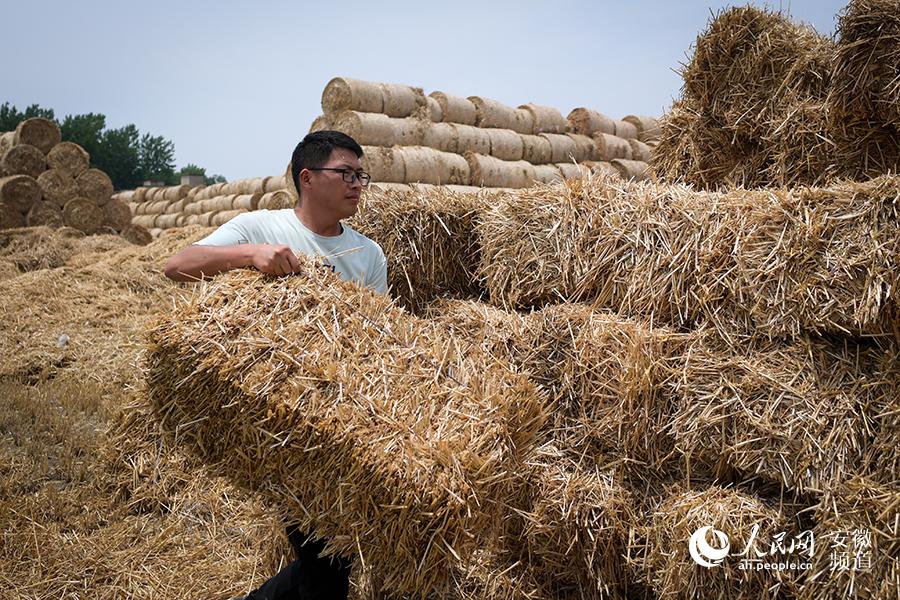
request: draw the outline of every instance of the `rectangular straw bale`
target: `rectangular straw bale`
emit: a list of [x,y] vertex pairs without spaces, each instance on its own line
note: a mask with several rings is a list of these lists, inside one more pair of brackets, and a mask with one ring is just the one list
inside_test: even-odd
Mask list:
[[487,200],[480,195],[452,193],[443,188],[428,192],[407,188],[403,190],[380,190],[370,187],[366,192],[359,212],[350,222],[351,226],[377,242],[383,249],[388,261],[388,277],[392,295],[402,306],[418,312],[429,302],[440,296],[461,297],[477,297],[484,291],[476,275],[479,262],[479,248],[475,232],[475,222],[479,212]]
[[465,156],[470,168],[470,184],[475,186],[492,187],[521,188],[529,186],[534,180],[534,170],[532,165],[524,161],[504,161],[494,157],[478,154],[468,151]]
[[898,360],[898,348],[890,344],[865,346],[804,336],[790,343],[777,342],[753,344],[743,348],[725,348],[710,336],[698,336],[685,354],[684,362],[672,382],[678,405],[670,427],[680,453],[713,466],[735,469],[746,478],[757,477],[803,492],[824,492],[854,473],[860,473],[874,418],[884,410],[898,383],[897,376],[879,371],[879,362],[886,353]]
[[437,101],[440,107],[442,116],[442,121],[449,123],[456,123],[475,126],[476,122],[476,107],[469,99],[445,93],[446,92],[434,91],[429,96]]
[[567,121],[556,108],[529,103],[528,104],[520,105],[519,109],[525,110],[531,114],[533,125],[531,133],[535,134],[546,133],[565,133],[567,128]]
[[334,129],[345,133],[362,145],[389,147],[396,145],[420,145],[427,123],[417,118],[393,118],[382,114],[355,112],[357,111],[344,111],[334,115]]
[[369,173],[373,182],[383,182],[404,183],[407,179],[402,155],[394,148],[363,146],[364,153],[361,160],[363,169]]
[[448,581],[451,571],[494,535],[512,469],[533,444],[534,433],[543,421],[542,407],[533,386],[510,368],[471,349],[464,349],[444,330],[407,314],[387,297],[340,279],[302,256],[303,277],[275,278],[244,270],[222,275],[180,305],[151,331],[147,375],[149,399],[167,431],[177,431],[180,442],[237,485],[255,490],[269,505],[298,520],[302,528],[328,540],[326,552],[353,556],[379,574],[386,589],[420,596]]
[[538,135],[526,135],[521,135],[523,146],[523,159],[535,165],[547,164],[552,162],[553,154],[553,149],[550,141],[545,137]]
[[597,111],[581,107],[572,110],[567,117],[570,131],[584,135],[591,136],[597,133],[605,133],[611,135],[615,135],[615,125],[613,119]]
[[485,132],[488,136],[490,140],[490,155],[502,160],[517,161],[523,159],[523,142],[520,134],[508,129],[486,129]]
[[329,114],[347,110],[353,110],[362,112],[381,113],[384,107],[383,94],[380,84],[341,77],[335,77],[327,83],[322,93],[321,104],[324,113]]

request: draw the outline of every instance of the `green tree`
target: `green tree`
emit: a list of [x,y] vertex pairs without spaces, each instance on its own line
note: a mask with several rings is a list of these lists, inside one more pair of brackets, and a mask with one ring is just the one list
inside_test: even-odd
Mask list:
[[96,166],[108,174],[116,189],[132,189],[140,185],[143,180],[140,170],[139,142],[140,134],[135,125],[130,124],[121,128],[104,130],[100,137],[99,146],[93,161]]
[[205,168],[200,167],[192,163],[189,163],[179,171],[179,175],[199,175],[206,176]]
[[105,116],[101,114],[88,113],[80,115],[67,115],[60,125],[63,140],[73,142],[81,146],[90,154],[92,163],[102,170],[104,169],[97,161],[96,157],[100,154],[100,148],[103,131],[106,127]]
[[167,182],[177,182],[178,178],[175,173],[174,150],[174,144],[161,136],[153,136],[145,133],[140,139],[138,148],[140,171],[144,179],[161,180]]
[[4,102],[0,107],[0,131],[13,131],[21,121],[34,117],[43,117],[55,121],[54,111],[51,109],[44,109],[37,104],[33,104],[27,107],[24,112],[20,112],[17,108],[8,102]]
[[223,176],[218,174],[212,174],[214,175],[207,176],[205,181],[206,185],[211,185],[217,183],[226,183],[227,179]]

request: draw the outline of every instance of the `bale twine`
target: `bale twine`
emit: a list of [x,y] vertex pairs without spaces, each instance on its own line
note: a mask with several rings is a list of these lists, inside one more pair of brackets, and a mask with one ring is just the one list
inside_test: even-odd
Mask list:
[[622,120],[615,120],[614,123],[616,136],[624,139],[638,138],[639,132],[638,128],[632,123]]
[[395,148],[365,146],[362,161],[363,169],[368,172],[374,182],[385,182],[402,183],[406,181],[405,167],[402,155],[397,152]]
[[263,192],[267,193],[279,191],[285,189],[285,180],[283,175],[276,176],[270,176],[265,178],[263,185]]
[[448,123],[431,123],[425,130],[423,136],[422,145],[445,152],[457,152],[457,145],[456,130],[452,124]]
[[84,172],[75,179],[78,192],[81,196],[91,199],[98,205],[103,205],[110,199],[114,190],[113,185],[107,174],[100,170],[95,168],[91,168]]
[[478,96],[470,96],[469,100],[476,106],[476,118],[475,125],[484,128],[510,129],[519,133],[531,134],[533,130],[533,116],[526,110],[513,108],[495,100]]
[[65,225],[76,229],[86,234],[91,234],[98,230],[103,224],[104,213],[93,199],[80,196],[76,197],[68,201],[63,208],[63,220]]
[[332,115],[321,115],[315,118],[310,126],[308,133],[327,130],[332,130],[333,124]]
[[[710,527],[725,534],[731,540],[750,540],[752,528],[758,525],[756,548],[767,551],[778,533],[791,531],[787,520],[777,509],[746,493],[716,486],[703,490],[687,490],[681,483],[666,487],[667,496],[634,529],[628,554],[631,572],[638,581],[648,586],[660,597],[687,600],[691,598],[714,597],[726,600],[753,598],[772,600],[780,596],[777,591],[788,583],[791,571],[740,569],[737,557],[727,557],[715,568],[701,566],[689,555],[688,542],[701,527]],[[722,541],[708,531],[704,539],[711,548],[722,548]]]
[[613,159],[609,161],[612,166],[618,170],[619,174],[622,179],[629,179],[637,181],[642,181],[649,178],[649,169],[647,163],[642,161],[623,159]]
[[154,228],[156,219],[158,215],[153,214],[151,215],[134,215],[131,220],[132,224],[148,229],[148,230]]
[[426,97],[428,119],[434,123],[439,123],[443,121],[443,112],[440,104],[437,99],[432,96]]
[[638,139],[644,142],[651,141],[659,139],[661,132],[658,120],[652,116],[634,115],[626,115],[622,120],[632,124],[638,129]]
[[596,133],[593,138],[597,149],[596,155],[599,160],[608,162],[614,159],[626,159],[631,160],[633,156],[632,146],[629,141],[614,135],[603,133]]
[[275,210],[293,208],[296,204],[292,196],[284,190],[278,190],[273,192],[268,192],[261,197],[258,204],[258,209],[271,210]]
[[575,142],[576,147],[571,159],[580,162],[597,159],[597,148],[595,143],[592,138],[584,135],[572,133],[565,134]]
[[239,209],[247,211],[257,210],[259,201],[262,196],[262,193],[258,192],[253,194],[246,194],[235,196],[231,204],[231,209]]
[[569,114],[567,118],[570,127],[573,132],[588,136],[592,136],[596,133],[605,133],[611,135],[615,135],[615,125],[613,120],[602,113],[586,108],[580,107],[572,110]]
[[531,114],[532,128],[532,133],[536,134],[543,133],[565,133],[567,128],[567,121],[556,108],[529,103],[519,106],[519,108],[525,110]]
[[425,183],[438,185],[447,184],[465,184],[469,183],[470,173],[469,166],[465,158],[456,154],[444,152],[425,147],[402,147],[397,149],[405,168],[405,178],[407,183]]
[[48,169],[39,175],[37,179],[43,198],[61,208],[70,200],[79,194],[74,178],[67,171],[60,169]]
[[26,225],[26,219],[25,215],[15,208],[7,205],[4,203],[0,203],[0,229],[9,229],[23,227]]
[[17,126],[15,131],[14,144],[27,144],[36,147],[45,155],[49,153],[51,149],[61,141],[61,133],[58,125],[54,122],[45,118],[36,117],[23,120]]
[[553,149],[549,140],[545,137],[538,135],[526,135],[522,134],[523,150],[523,159],[535,165],[544,164],[552,162],[553,154]]
[[534,165],[535,181],[543,183],[552,183],[561,180],[563,177],[559,168],[553,164],[541,164],[539,165]]
[[41,187],[35,179],[26,175],[15,175],[1,178],[0,179],[0,203],[19,211],[24,214],[28,212],[35,203],[41,200]]
[[25,144],[19,144],[9,147],[0,159],[0,175],[27,175],[36,179],[46,169],[46,157],[39,149],[33,146]]
[[468,152],[478,153],[486,155],[490,154],[491,144],[491,139],[487,131],[481,128],[460,124],[453,123],[451,126],[455,133],[456,147],[455,152],[461,154]]
[[322,94],[321,104],[323,111],[327,114],[348,110],[372,113],[381,113],[384,106],[382,89],[379,84],[346,78],[336,77],[327,83]]
[[456,96],[438,91],[434,91],[429,96],[437,101],[441,111],[443,122],[455,123],[473,126],[476,124],[477,116],[477,110],[475,105],[467,98]]
[[137,245],[146,245],[152,242],[153,238],[149,231],[145,228],[136,224],[132,224],[125,227],[120,233],[122,237],[131,243]]
[[470,175],[470,184],[482,187],[495,187],[518,188],[528,187],[534,180],[534,170],[532,165],[524,161],[504,161],[494,157],[467,152],[465,156],[469,165]]
[[217,211],[210,219],[210,225],[215,226],[219,226],[223,225],[238,215],[248,211],[241,209],[234,209],[232,210]]
[[554,134],[544,133],[539,135],[544,138],[550,143],[551,151],[551,162],[558,164],[571,161],[573,156],[577,153],[577,146],[575,140],[564,134]]
[[589,177],[592,171],[587,166],[570,162],[568,163],[558,163],[554,166],[558,168],[563,179],[579,179]]
[[[457,349],[448,332],[408,315],[384,296],[342,280],[304,259],[304,277],[271,278],[247,271],[229,273],[214,280],[213,289],[177,307],[177,317],[164,320],[150,334],[148,394],[167,431],[179,430],[179,440],[234,483],[259,490],[269,504],[299,518],[301,527],[333,542],[333,553],[356,555],[380,575],[385,588],[412,594],[446,585],[450,572],[493,534],[502,508],[488,500],[503,495],[509,482],[503,476],[530,447],[542,417],[534,387],[510,368],[471,350]],[[291,339],[286,354],[272,353]],[[261,442],[269,433],[282,443]],[[300,351],[303,361],[287,359]],[[364,354],[369,360],[346,360]],[[403,506],[402,511],[378,507]],[[204,327],[211,320],[221,327]]]
[[427,124],[423,121],[415,118],[392,118],[382,114],[365,113],[352,111],[344,111],[334,116],[334,126],[336,130],[344,132],[362,145],[389,147],[396,145],[420,145]]
[[426,102],[423,90],[421,88],[398,84],[380,83],[383,99],[383,107],[380,112],[392,117],[407,117],[413,115],[422,108],[426,106]]
[[125,230],[131,223],[131,212],[127,204],[120,200],[116,199],[112,199],[102,207],[104,216],[103,225],[111,228],[118,232]]
[[508,129],[487,129],[485,132],[490,140],[490,155],[502,160],[513,161],[521,160],[523,157],[523,142],[520,134]]
[[[644,162],[649,164],[652,159],[652,152],[650,147],[645,143],[636,139],[629,139],[628,142],[631,148],[631,155],[632,159]],[[617,158],[629,158],[626,156],[624,157],[614,157]]]

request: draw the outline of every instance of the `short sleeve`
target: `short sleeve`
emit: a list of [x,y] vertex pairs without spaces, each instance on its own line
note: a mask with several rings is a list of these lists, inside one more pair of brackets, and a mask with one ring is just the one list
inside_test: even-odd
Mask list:
[[373,270],[373,278],[366,284],[380,294],[387,294],[388,290],[387,277],[387,269],[386,258],[380,247],[376,244],[375,262]]
[[251,237],[245,223],[244,215],[238,215],[222,225],[206,237],[196,242],[195,245],[214,246],[230,246],[249,243]]

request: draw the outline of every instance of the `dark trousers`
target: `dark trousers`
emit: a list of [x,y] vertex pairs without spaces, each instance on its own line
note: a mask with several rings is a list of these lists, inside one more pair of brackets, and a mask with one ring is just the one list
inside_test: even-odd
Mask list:
[[246,600],[346,600],[348,596],[351,560],[340,557],[319,556],[325,544],[322,540],[311,540],[309,535],[301,532],[295,527],[289,527],[287,531],[288,537],[298,557],[258,588],[246,596]]

